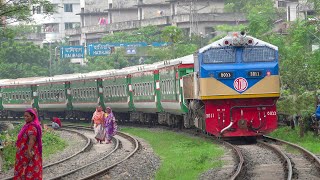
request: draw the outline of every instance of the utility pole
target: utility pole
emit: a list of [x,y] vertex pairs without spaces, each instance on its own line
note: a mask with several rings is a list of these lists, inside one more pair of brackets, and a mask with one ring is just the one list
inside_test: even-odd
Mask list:
[[52,45],[51,46],[52,42],[50,40],[49,45],[49,75],[51,78],[52,72],[52,53],[51,49]]

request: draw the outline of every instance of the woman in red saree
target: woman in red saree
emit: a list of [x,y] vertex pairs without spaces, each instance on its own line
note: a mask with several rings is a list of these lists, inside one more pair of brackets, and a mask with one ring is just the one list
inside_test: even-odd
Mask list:
[[37,113],[32,109],[27,109],[24,114],[25,124],[20,131],[16,143],[16,155],[14,173],[14,180],[42,180],[42,132],[40,123],[38,119]]

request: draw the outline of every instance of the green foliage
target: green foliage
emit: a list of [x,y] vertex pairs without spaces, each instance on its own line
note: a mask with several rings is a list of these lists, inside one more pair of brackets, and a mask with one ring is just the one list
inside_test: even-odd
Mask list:
[[177,43],[182,41],[183,39],[183,32],[180,28],[173,26],[166,26],[162,31],[162,38],[167,42]]
[[[14,129],[7,132],[4,132],[0,134],[0,139],[3,140],[3,141],[5,145],[3,151],[4,163],[3,170],[7,171],[8,170],[14,166],[15,160],[15,156],[16,152],[15,143],[17,138],[17,134],[18,134],[22,126],[23,125],[19,125],[14,127]],[[67,145],[67,144],[64,140],[60,138],[58,134],[57,134],[53,131],[43,131],[42,139],[43,143],[43,158],[49,157],[52,154],[54,154],[64,149]]]
[[[22,21],[31,22],[32,20],[31,16],[30,9],[33,5],[38,6],[40,6],[46,10],[45,14],[48,14],[54,12],[54,6],[47,0],[34,0],[30,1],[18,0],[16,1],[1,1],[0,4],[0,17],[6,17],[6,19],[9,19],[9,23],[13,22]],[[0,26],[2,26],[3,21],[0,21]]]
[[287,141],[291,142],[292,143],[297,144],[305,148],[313,153],[318,154],[320,153],[320,145],[319,147],[320,141],[320,137],[318,136],[316,137],[310,132],[305,133],[304,137],[302,138],[300,138],[300,130],[301,129],[297,128],[294,130],[293,130],[289,127],[285,127],[283,128],[279,128],[270,134],[273,137]]
[[140,137],[148,141],[151,145],[156,154],[160,156],[162,163],[160,168],[156,174],[155,179],[197,179],[201,173],[211,168],[216,167],[220,167],[223,163],[218,159],[223,155],[223,150],[213,143],[206,140],[194,137],[191,137],[171,132],[162,130],[150,130],[135,128],[122,128],[123,131]]
[[0,78],[15,78],[35,76],[44,76],[48,75],[48,65],[49,65],[48,61],[49,57],[48,56],[48,52],[45,48],[42,49],[32,43],[26,43],[10,40],[0,43],[0,61],[1,65],[0,70]]

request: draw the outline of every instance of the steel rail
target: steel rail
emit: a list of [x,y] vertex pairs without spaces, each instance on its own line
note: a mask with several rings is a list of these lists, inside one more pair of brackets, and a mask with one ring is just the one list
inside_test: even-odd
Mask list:
[[293,175],[293,168],[290,158],[284,153],[279,149],[276,147],[272,146],[272,145],[267,143],[260,140],[257,142],[259,143],[275,152],[283,161],[283,162],[286,166],[287,170],[287,180],[291,180]]
[[[78,168],[71,171],[65,173],[61,175],[59,175],[50,179],[51,180],[53,180],[60,179],[76,172],[89,166],[102,160],[106,158],[116,151],[117,150],[119,149],[120,145],[120,143],[118,139],[113,138],[112,140],[115,145],[113,149],[107,154],[99,159],[88,164],[82,166]],[[78,126],[74,126],[64,125],[70,128],[79,128],[87,130],[93,130],[90,128]]]
[[91,179],[100,175],[111,169],[119,164],[123,162],[129,158],[135,153],[136,153],[139,148],[139,143],[137,139],[127,134],[122,132],[119,132],[117,133],[122,135],[120,136],[126,137],[130,139],[131,139],[131,143],[133,140],[134,146],[135,144],[135,149],[127,156],[121,160],[97,172],[87,176],[81,179],[82,180],[84,180]]
[[292,143],[282,140],[268,136],[262,136],[266,139],[272,140],[278,142],[291,146],[298,149],[299,150],[308,158],[318,166],[319,169],[320,167],[320,159],[315,155],[309,151],[302,147]]
[[234,171],[234,173],[230,178],[230,180],[235,180],[240,174],[243,169],[244,162],[244,158],[239,148],[226,141],[220,140],[222,139],[215,138],[219,143],[225,146],[227,146],[232,149],[232,150],[236,155],[238,159],[238,163],[239,162]]

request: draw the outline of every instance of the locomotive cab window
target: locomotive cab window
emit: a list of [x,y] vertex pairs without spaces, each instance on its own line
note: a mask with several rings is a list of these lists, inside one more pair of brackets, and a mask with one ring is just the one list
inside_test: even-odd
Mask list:
[[213,48],[208,50],[203,53],[203,63],[205,64],[209,64],[226,63],[235,63],[236,59],[236,52],[235,48],[231,47],[224,47],[222,48]]
[[250,48],[249,47],[244,49],[243,51],[243,55],[242,57],[244,62],[271,62],[276,60],[276,51],[273,49],[269,47],[265,46],[258,46]]

